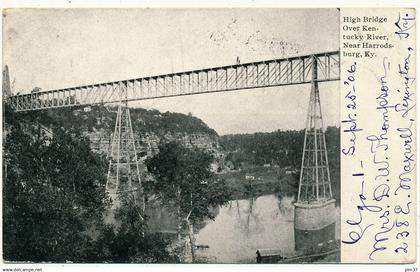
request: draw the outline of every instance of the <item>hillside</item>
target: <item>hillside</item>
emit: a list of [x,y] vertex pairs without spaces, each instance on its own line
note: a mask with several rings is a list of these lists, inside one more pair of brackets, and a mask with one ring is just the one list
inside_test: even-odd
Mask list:
[[[168,112],[163,113],[156,110],[149,110],[138,108],[132,108],[130,111],[134,135],[141,157],[147,153],[156,151],[158,146],[161,141],[179,141],[188,146],[196,146],[207,150],[217,156],[219,152],[218,134],[201,120],[191,115]],[[107,154],[111,140],[111,137],[114,131],[117,107],[92,106],[86,107],[53,109],[42,111],[23,113],[19,114],[19,118],[28,124],[34,124],[39,123],[47,131],[53,132],[53,130],[60,127],[68,131],[88,137],[91,143],[91,149],[99,153]]]
[[[266,133],[240,134],[226,135],[220,137],[220,144],[227,155],[227,160],[231,160],[238,167],[243,164],[248,165],[262,166],[265,164],[277,165],[281,167],[293,166],[295,169],[300,167],[304,139],[304,130],[296,131],[285,131],[277,130],[277,131]],[[339,134],[340,134],[339,128],[335,127],[328,127],[325,133],[329,158],[336,158],[339,150],[340,142]]]
[[[225,165],[229,165],[234,171],[231,173],[224,173],[223,175],[236,190],[245,192],[247,190],[246,186],[238,184],[238,180],[243,181],[247,175],[255,178],[254,185],[258,186],[256,194],[266,194],[274,191],[292,193],[296,193],[298,183],[301,163],[304,137],[304,130],[298,131],[279,131],[264,133],[225,135],[220,137],[220,144],[225,155]],[[334,127],[328,127],[325,132],[328,154],[329,165],[332,187],[334,197],[339,203],[340,199],[340,128]]]
[[[295,193],[298,181],[303,145],[304,131],[276,131],[268,133],[241,134],[218,136],[217,132],[210,128],[201,120],[191,115],[168,112],[163,113],[156,110],[130,109],[134,134],[140,157],[156,154],[160,142],[177,141],[188,147],[194,146],[205,149],[215,157],[214,171],[221,174],[236,193],[235,198],[242,198],[248,194],[243,182],[246,176],[255,176],[258,187],[258,194],[268,194],[274,191],[286,191]],[[112,135],[115,125],[116,107],[91,106],[90,107],[66,108],[16,114],[20,121],[34,127],[38,122],[47,131],[52,132],[56,129],[61,127],[75,135],[87,137],[90,141],[90,148],[97,153],[105,155],[108,153]],[[340,129],[335,127],[328,127],[325,132],[327,145],[330,170],[334,196],[338,201],[340,198],[340,155],[339,151],[340,141]],[[6,119],[13,116],[5,114]]]

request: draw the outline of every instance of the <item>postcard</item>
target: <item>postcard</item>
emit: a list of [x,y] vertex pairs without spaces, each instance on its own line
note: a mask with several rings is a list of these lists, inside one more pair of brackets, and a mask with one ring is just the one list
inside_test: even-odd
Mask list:
[[2,258],[4,266],[13,269],[29,263],[34,270],[41,263],[60,264],[273,264],[354,264],[381,263],[410,264],[416,262],[416,194],[416,8],[267,8],[199,8],[134,8],[7,8],[3,10],[3,84]]

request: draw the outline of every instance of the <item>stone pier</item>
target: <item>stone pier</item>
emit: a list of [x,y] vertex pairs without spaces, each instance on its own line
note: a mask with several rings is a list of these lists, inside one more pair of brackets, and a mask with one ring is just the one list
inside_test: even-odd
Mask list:
[[295,248],[297,250],[327,242],[329,240],[335,240],[335,231],[336,219],[335,202],[334,198],[317,203],[307,203],[297,202],[294,204],[295,208],[294,217],[294,226]]

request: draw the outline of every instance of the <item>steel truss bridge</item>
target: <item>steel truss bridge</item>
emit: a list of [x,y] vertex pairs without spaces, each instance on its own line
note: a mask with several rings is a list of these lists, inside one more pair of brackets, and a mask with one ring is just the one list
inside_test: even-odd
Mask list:
[[[33,92],[27,94],[13,95],[9,97],[9,102],[16,111],[20,112],[45,109],[119,102],[142,100],[200,94],[259,88],[292,85],[317,82],[323,82],[339,80],[340,70],[339,51],[330,52],[247,63],[167,74],[102,83],[53,90]],[[316,72],[313,72],[315,66]]]
[[115,128],[112,138],[111,150],[106,189],[115,195],[122,191],[131,191],[138,184],[137,189],[142,190],[139,163],[136,145],[132,127],[130,113],[126,102],[131,101],[239,90],[311,83],[311,88],[306,125],[297,203],[331,203],[332,193],[322,115],[318,83],[339,80],[340,76],[340,52],[331,52],[233,65],[125,80],[46,91],[33,91],[27,94],[10,96],[8,100],[14,110],[20,112],[46,109],[109,103],[118,103],[118,111]]
[[[219,92],[310,83],[311,87],[302,156],[299,183],[298,196],[294,211],[295,249],[303,248],[308,244],[319,244],[335,238],[335,209],[331,183],[318,83],[339,80],[340,76],[340,52],[331,52],[226,66],[118,81],[46,91],[32,91],[31,93],[11,96],[7,98],[14,110],[20,112],[56,108],[118,102],[118,111],[110,151],[106,188],[117,207],[121,193],[128,193],[133,200],[141,203],[140,217],[144,219],[145,209],[145,195],[143,189],[141,172],[135,139],[131,122],[130,110],[127,106],[127,101],[132,101]],[[3,82],[3,94],[9,94],[9,82]],[[7,67],[4,78],[8,81]]]

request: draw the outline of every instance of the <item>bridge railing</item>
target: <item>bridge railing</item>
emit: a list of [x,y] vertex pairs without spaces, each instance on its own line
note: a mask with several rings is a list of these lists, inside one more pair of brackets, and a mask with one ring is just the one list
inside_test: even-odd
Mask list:
[[317,61],[317,76],[315,80],[319,82],[338,80],[340,75],[339,51],[325,53],[241,64],[175,73],[96,84],[16,95],[9,98],[12,107],[17,111],[25,111],[83,105],[152,99],[167,97],[190,95],[247,89],[291,85],[308,83],[313,81],[312,75],[313,63]]

